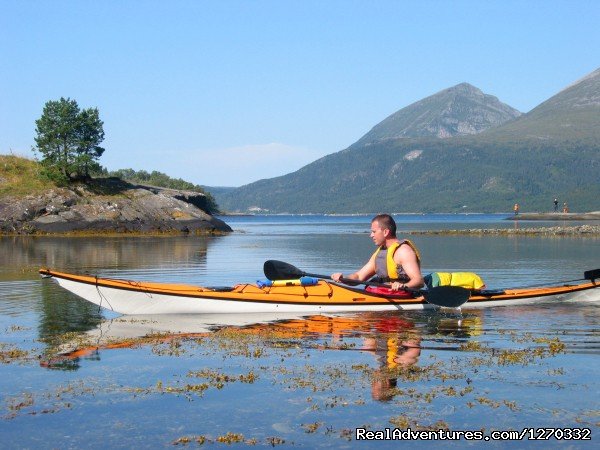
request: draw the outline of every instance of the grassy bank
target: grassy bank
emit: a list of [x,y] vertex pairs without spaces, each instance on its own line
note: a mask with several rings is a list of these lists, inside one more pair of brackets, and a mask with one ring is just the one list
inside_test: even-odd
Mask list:
[[53,182],[44,177],[42,173],[40,164],[36,161],[29,159],[12,155],[0,155],[0,197],[11,196],[21,197],[32,194],[37,194],[55,186]]

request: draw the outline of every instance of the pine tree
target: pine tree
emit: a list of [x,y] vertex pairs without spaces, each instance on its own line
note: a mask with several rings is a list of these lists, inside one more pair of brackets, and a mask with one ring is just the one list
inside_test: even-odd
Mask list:
[[62,98],[57,101],[49,101],[45,104],[42,115],[36,122],[36,145],[33,149],[42,155],[41,162],[46,168],[52,178],[67,182],[71,180],[89,177],[90,172],[97,171],[100,167],[97,161],[104,151],[99,145],[104,139],[103,123],[100,119],[98,109],[92,108],[81,110],[75,100]]

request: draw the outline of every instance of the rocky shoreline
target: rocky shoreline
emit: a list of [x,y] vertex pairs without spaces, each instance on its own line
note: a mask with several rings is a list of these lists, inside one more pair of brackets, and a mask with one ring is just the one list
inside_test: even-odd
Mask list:
[[203,193],[131,184],[115,178],[101,179],[67,188],[54,188],[38,195],[31,195],[21,198],[13,198],[7,197],[0,199],[0,235],[95,235],[118,234],[210,234],[232,232],[231,228],[223,221],[212,216],[202,209],[206,204],[206,199]]
[[402,234],[423,235],[479,235],[484,236],[488,235],[495,236],[515,236],[519,235],[532,236],[600,236],[600,226],[594,225],[580,225],[582,226],[564,227],[562,226],[550,227],[514,228],[492,229],[474,229],[452,230],[439,230],[413,231],[405,232]]
[[600,211],[593,211],[595,212],[579,213],[560,213],[556,212],[544,213],[521,213],[506,218],[506,220],[532,220],[555,221],[580,220],[600,220]]

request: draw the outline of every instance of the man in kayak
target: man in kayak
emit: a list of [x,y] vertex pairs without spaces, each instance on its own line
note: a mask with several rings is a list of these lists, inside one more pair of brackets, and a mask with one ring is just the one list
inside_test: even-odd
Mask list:
[[424,286],[420,265],[420,259],[417,248],[408,240],[399,240],[396,236],[396,224],[393,218],[387,214],[379,214],[372,219],[370,237],[378,248],[366,264],[358,271],[349,275],[344,275],[340,273],[333,273],[330,278],[339,283],[342,278],[361,281],[365,281],[376,275],[379,282],[390,283],[390,288],[395,291],[403,290],[403,288],[418,289]]

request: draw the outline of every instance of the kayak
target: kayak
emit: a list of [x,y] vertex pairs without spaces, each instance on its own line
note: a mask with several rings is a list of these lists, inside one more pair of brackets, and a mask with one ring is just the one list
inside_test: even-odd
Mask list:
[[[258,284],[238,284],[231,287],[205,287],[193,285],[145,282],[66,273],[44,268],[39,271],[43,277],[52,279],[63,288],[84,299],[103,308],[122,314],[192,314],[267,313],[327,313],[394,310],[413,310],[437,308],[421,295],[411,298],[385,295],[359,288],[322,280],[310,285],[287,283],[268,285]],[[470,297],[464,307],[481,307],[536,303],[537,302],[574,300],[593,301],[600,300],[600,283],[589,280],[584,283],[475,292]]]

